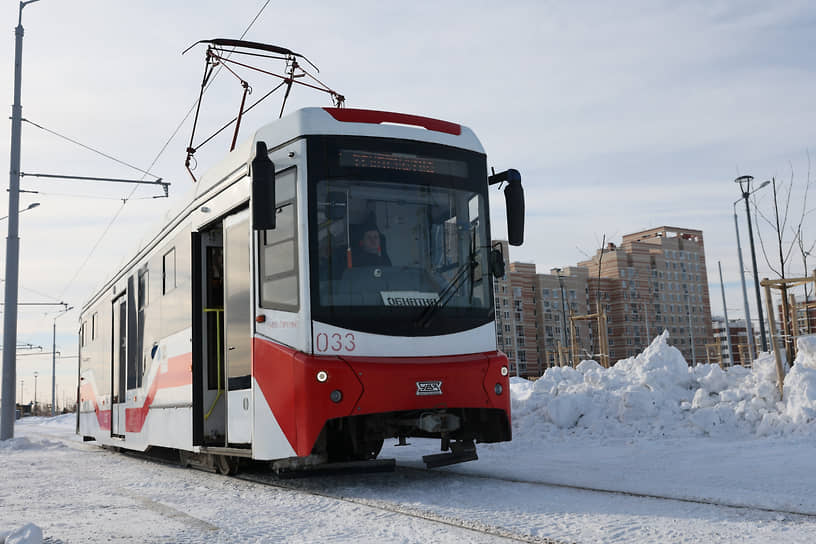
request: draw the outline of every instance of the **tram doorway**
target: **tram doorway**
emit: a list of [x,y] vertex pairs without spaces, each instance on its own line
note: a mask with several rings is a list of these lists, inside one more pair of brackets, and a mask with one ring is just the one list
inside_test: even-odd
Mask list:
[[193,301],[194,321],[193,386],[194,390],[193,407],[194,412],[193,443],[201,446],[224,447],[251,443],[251,337],[252,327],[249,219],[248,210],[243,210],[193,235],[193,291],[196,295]]
[[226,446],[226,386],[224,352],[223,233],[223,225],[219,223],[206,230],[193,234],[193,270],[194,308],[194,375],[193,379],[194,395],[194,445]]
[[112,387],[111,396],[111,436],[123,438],[125,433],[126,374],[128,330],[127,323],[127,292],[125,291],[113,301],[112,306],[113,337],[112,348],[112,370],[111,383]]

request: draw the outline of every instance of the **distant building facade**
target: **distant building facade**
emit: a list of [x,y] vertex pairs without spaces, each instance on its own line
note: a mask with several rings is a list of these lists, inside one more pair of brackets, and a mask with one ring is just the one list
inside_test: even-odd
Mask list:
[[607,312],[610,355],[612,361],[636,355],[658,334],[665,330],[669,331],[671,344],[681,350],[687,361],[692,364],[705,362],[707,345],[713,344],[713,337],[703,237],[700,230],[664,226],[623,236],[621,245],[610,244],[590,259],[577,264],[589,270],[589,296],[590,306],[600,305]]
[[[690,363],[704,363],[711,357],[706,354],[716,345],[713,334],[702,231],[664,226],[623,236],[621,245],[610,244],[591,258],[576,265],[551,270],[549,274],[538,274],[534,263],[509,262],[505,277],[494,279],[498,347],[510,358],[511,374],[526,377],[540,376],[547,367],[571,363],[572,358],[600,360],[601,351],[597,319],[585,317],[602,313],[606,314],[610,362],[637,355],[663,330],[669,330],[671,344],[678,348]],[[506,242],[500,242],[505,259],[509,261],[509,248]]]
[[[730,319],[728,322],[728,329],[726,332],[725,318],[717,316],[712,319],[712,328],[714,340],[718,347],[722,364],[726,366],[737,364],[745,366],[749,366],[751,362],[751,358],[748,341],[748,334],[745,319]],[[731,348],[733,351],[733,360],[728,351],[728,343],[727,336],[730,336],[731,344]],[[755,337],[753,345],[754,350],[758,344]]]

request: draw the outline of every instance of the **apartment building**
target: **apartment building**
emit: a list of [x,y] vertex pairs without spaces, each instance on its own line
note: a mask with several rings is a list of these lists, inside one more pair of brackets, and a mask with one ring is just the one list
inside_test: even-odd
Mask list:
[[[586,322],[575,320],[575,332],[571,335],[570,318],[587,314],[587,291],[586,270],[576,267],[551,270],[550,274],[536,274],[536,265],[531,263],[511,262],[507,265],[505,277],[494,279],[494,288],[498,347],[509,357],[511,374],[526,377],[538,377],[550,366],[569,363],[574,341],[576,357],[589,358],[592,353],[592,332]],[[501,240],[502,249],[505,257],[509,256],[507,243]]]
[[589,307],[595,308],[597,303],[607,314],[610,354],[611,361],[636,355],[660,332],[667,329],[670,334],[670,343],[682,351],[684,356],[691,364],[705,362],[707,345],[713,344],[713,337],[702,231],[675,227],[663,226],[623,236],[620,246],[610,243],[591,258],[577,265],[588,269],[588,293]]
[[[713,334],[702,231],[664,226],[623,236],[621,245],[610,243],[593,257],[574,266],[553,269],[547,274],[538,274],[534,263],[509,262],[504,278],[494,278],[498,347],[509,357],[512,375],[527,377],[540,376],[548,367],[588,358],[600,360],[600,346],[597,320],[580,318],[600,311],[606,314],[610,362],[637,355],[663,330],[670,331],[669,343],[680,349],[689,363],[703,363],[710,359],[710,350],[717,349]],[[509,261],[509,248],[506,242],[494,242],[501,245],[505,259]]]
[[[748,335],[746,323],[745,319],[728,319],[728,332],[726,330],[724,317],[715,316],[712,320],[712,329],[714,340],[720,353],[719,360],[724,366],[730,366],[736,364],[746,366],[750,366],[751,358],[748,341]],[[731,345],[734,354],[733,361],[728,351],[728,343],[727,336],[730,336]],[[758,344],[755,337],[753,345],[754,350]]]

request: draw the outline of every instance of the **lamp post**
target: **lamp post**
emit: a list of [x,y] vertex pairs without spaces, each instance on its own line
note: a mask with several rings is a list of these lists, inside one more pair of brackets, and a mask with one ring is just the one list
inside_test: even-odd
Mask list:
[[33,407],[34,414],[31,415],[36,415],[37,407],[37,383],[38,373],[36,370],[33,374],[35,383],[34,394],[34,409]]
[[562,316],[562,346],[567,347],[566,322],[566,314],[565,295],[563,283],[562,281],[563,277],[561,274],[562,269],[557,267],[556,271],[559,284],[561,298]]
[[[12,107],[12,129],[11,133],[8,223],[8,231],[6,247],[6,267],[5,306],[3,336],[5,346],[15,346],[17,338],[17,319],[19,252],[18,226],[22,112],[21,99],[21,82],[22,50],[24,30],[22,24],[22,11],[25,6],[38,0],[20,1],[19,8],[18,24],[15,31],[14,101]],[[2,400],[0,407],[0,440],[13,439],[15,415],[16,349],[3,349]]]
[[56,415],[55,377],[55,371],[56,349],[55,343],[56,331],[56,320],[63,315],[73,309],[73,306],[69,306],[57,314],[53,319],[52,353],[52,390],[51,401],[52,399],[51,413],[52,417]]
[[[749,202],[749,196],[770,183],[770,181],[765,181],[758,187],[752,191],[749,189],[754,176],[747,175],[738,177],[734,181],[739,184],[742,194],[741,198],[745,203],[753,270],[757,308],[760,330],[761,343],[762,351],[767,351],[767,344],[761,300],[760,290],[755,251]],[[734,204],[735,218],[736,223],[736,203],[739,199]],[[746,313],[746,320],[750,320]],[[741,259],[741,250],[740,252],[740,261]]]

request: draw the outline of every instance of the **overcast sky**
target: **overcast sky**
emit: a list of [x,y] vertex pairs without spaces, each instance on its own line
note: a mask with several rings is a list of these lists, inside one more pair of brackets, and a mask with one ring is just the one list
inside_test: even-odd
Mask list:
[[[801,215],[809,152],[816,162],[816,39],[816,8],[810,2],[421,2],[269,2],[244,39],[282,45],[305,55],[320,68],[319,79],[346,96],[348,106],[414,113],[465,124],[477,132],[495,169],[517,168],[523,175],[528,210],[525,246],[512,249],[511,259],[536,263],[540,272],[582,261],[599,247],[602,236],[617,243],[624,234],[664,224],[704,231],[713,314],[722,314],[716,263],[722,260],[730,317],[742,315],[732,205],[740,195],[732,179],[743,174],[794,182],[793,215]],[[158,190],[142,186],[122,208],[132,186],[23,179],[21,188],[41,193],[21,195],[21,209],[36,201],[42,205],[21,215],[21,302],[63,300],[79,308],[171,206],[182,200],[192,185],[183,165],[192,119],[182,122],[199,93],[204,46],[180,55],[194,41],[219,37],[238,38],[245,31],[267,0],[213,2],[41,0],[24,8],[23,117],[144,169],[159,158],[151,170],[171,183],[171,199],[152,199]],[[134,178],[142,175],[24,123],[22,147],[22,171]],[[202,127],[214,127],[237,112],[241,90],[236,81],[222,72],[209,92]],[[14,29],[19,4],[9,1],[0,5],[0,25],[7,29],[0,75],[9,115],[13,98]],[[50,348],[53,314],[23,308],[20,313],[19,340]],[[64,354],[76,354],[77,311],[58,319],[57,348]],[[33,395],[33,370],[50,376],[50,357],[27,357],[17,371],[25,383],[24,399]],[[278,116],[279,97],[248,114],[243,135]],[[326,95],[297,88],[287,108],[331,105]],[[200,174],[227,151],[224,142],[216,142],[198,152]],[[491,201],[495,237],[505,237],[502,194],[493,189]],[[65,387],[71,387],[77,370],[73,358],[59,363]],[[0,132],[0,160],[8,172],[9,128]],[[804,222],[808,246],[816,239],[815,213]],[[271,87],[271,81],[252,81],[256,98]],[[802,257],[794,253],[792,274],[803,273]],[[770,190],[761,190],[760,206],[769,212]],[[760,276],[772,275],[760,254]],[[181,128],[162,155],[158,155],[180,123]],[[5,216],[8,202],[3,198],[0,213]],[[762,227],[767,242],[773,232]]]

